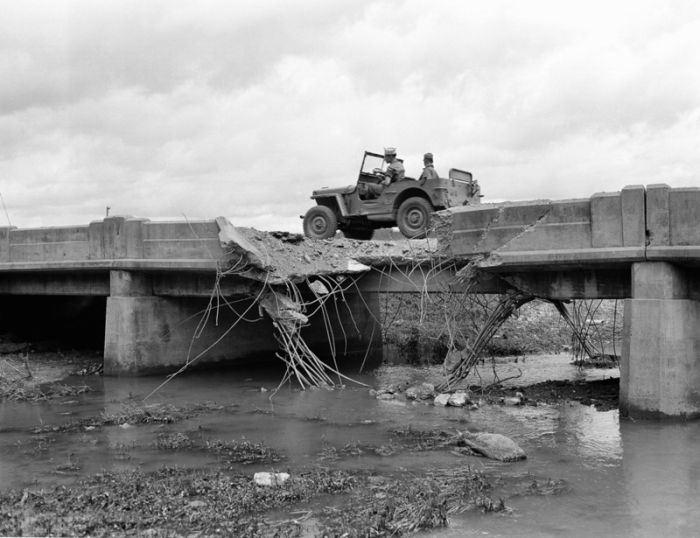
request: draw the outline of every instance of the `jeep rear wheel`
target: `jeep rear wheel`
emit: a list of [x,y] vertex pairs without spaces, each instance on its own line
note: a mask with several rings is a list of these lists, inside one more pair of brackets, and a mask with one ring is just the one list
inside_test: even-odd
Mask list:
[[329,208],[325,206],[315,206],[308,210],[303,221],[303,228],[306,236],[313,239],[325,239],[333,237],[337,230],[337,218],[334,212]]
[[430,203],[422,197],[411,197],[406,200],[400,205],[397,215],[397,224],[402,234],[408,238],[425,238],[430,224],[430,215],[433,209]]
[[370,228],[347,228],[343,230],[344,236],[349,239],[364,240],[368,240],[372,239],[374,233],[374,229]]

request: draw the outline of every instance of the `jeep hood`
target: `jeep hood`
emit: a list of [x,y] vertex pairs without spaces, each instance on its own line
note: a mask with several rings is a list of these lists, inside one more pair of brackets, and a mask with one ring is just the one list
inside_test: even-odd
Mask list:
[[319,198],[329,196],[334,196],[337,194],[348,194],[354,191],[357,185],[349,185],[349,186],[333,188],[324,188],[312,191],[312,198]]

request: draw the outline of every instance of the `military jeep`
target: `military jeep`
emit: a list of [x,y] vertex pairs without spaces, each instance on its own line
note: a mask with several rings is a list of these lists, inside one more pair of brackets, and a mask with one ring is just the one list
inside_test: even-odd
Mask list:
[[422,181],[407,177],[385,187],[378,197],[371,198],[366,185],[372,183],[380,183],[384,177],[381,173],[386,165],[382,154],[365,151],[356,185],[338,188],[325,188],[313,191],[311,198],[317,202],[303,217],[304,234],[309,238],[322,239],[334,237],[339,228],[347,238],[368,240],[372,238],[375,229],[397,226],[406,238],[424,238],[430,226],[432,212],[455,206],[479,203],[481,198],[479,185],[471,173],[453,168],[449,172],[449,177]]

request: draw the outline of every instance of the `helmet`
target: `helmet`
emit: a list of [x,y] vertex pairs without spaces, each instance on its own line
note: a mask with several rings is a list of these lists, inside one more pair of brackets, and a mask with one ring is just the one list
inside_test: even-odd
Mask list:
[[396,152],[396,148],[392,147],[386,147],[384,150],[385,156],[388,155],[396,155],[397,151]]
[[429,152],[427,153],[425,153],[423,158],[426,160],[433,161],[433,154]]

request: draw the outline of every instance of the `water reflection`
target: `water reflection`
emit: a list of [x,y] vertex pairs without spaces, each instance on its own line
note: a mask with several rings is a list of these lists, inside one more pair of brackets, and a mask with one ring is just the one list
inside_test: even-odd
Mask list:
[[700,448],[700,427],[697,423],[683,424],[660,424],[640,422],[623,422],[621,430],[624,450],[622,464],[628,508],[632,518],[632,529],[637,536],[700,536]]

